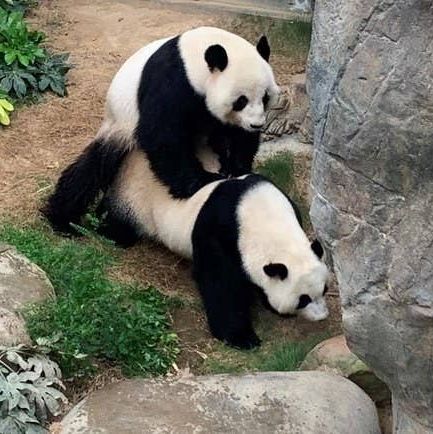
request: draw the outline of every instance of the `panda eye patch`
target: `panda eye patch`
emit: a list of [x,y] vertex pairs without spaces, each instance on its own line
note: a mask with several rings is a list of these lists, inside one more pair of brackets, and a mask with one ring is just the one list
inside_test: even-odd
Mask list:
[[265,107],[265,110],[269,102],[270,97],[269,96],[268,92],[266,92],[262,99],[264,107]]
[[304,308],[309,304],[313,301],[312,300],[310,296],[305,294],[304,294],[299,297],[299,301],[298,305],[296,309],[300,309]]
[[245,108],[249,101],[247,97],[245,95],[241,95],[233,104],[233,111],[241,111]]

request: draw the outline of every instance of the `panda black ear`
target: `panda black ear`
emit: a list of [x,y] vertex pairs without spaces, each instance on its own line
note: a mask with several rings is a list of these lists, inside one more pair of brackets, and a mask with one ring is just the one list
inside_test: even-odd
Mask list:
[[322,246],[318,240],[316,238],[311,244],[311,248],[318,258],[320,259],[323,257],[324,251]]
[[263,59],[267,62],[269,62],[270,54],[271,50],[266,36],[263,35],[260,39],[256,47],[259,53]]
[[223,71],[227,67],[228,63],[228,58],[226,50],[220,45],[216,44],[208,47],[205,53],[205,59],[211,72],[212,72],[216,69]]
[[288,271],[287,267],[283,264],[279,263],[271,263],[269,264],[264,266],[263,269],[266,274],[270,277],[272,278],[277,277],[281,280],[282,280],[286,279],[288,275]]

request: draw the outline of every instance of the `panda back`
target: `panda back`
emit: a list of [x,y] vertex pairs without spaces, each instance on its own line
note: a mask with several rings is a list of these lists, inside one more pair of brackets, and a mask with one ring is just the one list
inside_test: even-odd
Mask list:
[[150,57],[164,45],[168,41],[174,38],[174,36],[154,41],[143,47],[130,57],[122,66],[116,74],[108,90],[106,106],[106,118],[110,121],[120,125],[131,125],[132,129],[136,127],[139,118],[138,101],[138,91],[143,70]]
[[144,234],[159,241],[175,253],[187,258],[192,258],[192,245],[191,236],[198,214],[211,193],[222,180],[206,185],[190,198],[181,200],[175,199],[170,195],[168,187],[161,183],[154,174],[145,153],[139,149],[135,149],[128,154],[116,179],[110,194],[114,197],[118,207],[124,210],[123,214],[128,214]]

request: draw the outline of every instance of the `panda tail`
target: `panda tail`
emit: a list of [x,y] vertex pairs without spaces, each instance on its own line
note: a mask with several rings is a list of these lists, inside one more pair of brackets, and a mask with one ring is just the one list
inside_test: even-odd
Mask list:
[[76,233],[70,223],[80,224],[80,219],[86,212],[88,208],[95,200],[100,191],[105,191],[113,181],[122,163],[130,148],[123,143],[102,137],[98,137],[90,143],[80,156],[68,167],[62,173],[58,181],[54,192],[40,211],[47,218],[54,230],[66,233]]

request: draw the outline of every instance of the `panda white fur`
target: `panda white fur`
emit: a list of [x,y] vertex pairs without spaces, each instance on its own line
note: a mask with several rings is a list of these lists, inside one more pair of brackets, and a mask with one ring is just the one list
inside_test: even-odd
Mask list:
[[[259,145],[260,128],[264,125],[266,108],[276,97],[279,92],[269,62],[270,48],[264,36],[255,47],[241,37],[218,28],[201,27],[186,32],[178,36],[154,41],[140,50],[124,63],[114,78],[108,91],[104,121],[95,139],[71,166],[65,169],[58,182],[55,191],[42,211],[56,230],[69,231],[71,222],[77,223],[99,191],[104,190],[111,184],[125,156],[136,146],[145,151],[155,174],[175,198],[188,198],[208,183],[228,175],[237,176],[251,171],[252,162]],[[205,170],[195,155],[202,143],[210,145],[219,156],[222,164],[221,173],[211,173]]]
[[326,319],[328,312],[324,298],[327,269],[313,249],[301,227],[297,214],[289,198],[269,181],[258,175],[248,175],[207,184],[189,199],[176,199],[171,196],[167,188],[156,178],[144,153],[136,149],[127,156],[118,176],[105,197],[101,211],[106,213],[106,228],[110,237],[124,237],[122,223],[128,221],[128,228],[134,228],[134,237],[146,235],[157,239],[173,251],[185,257],[193,259],[194,276],[203,300],[211,332],[217,338],[237,348],[251,348],[260,344],[252,325],[250,309],[257,287],[261,290],[270,306],[280,314],[298,314],[310,320]]

